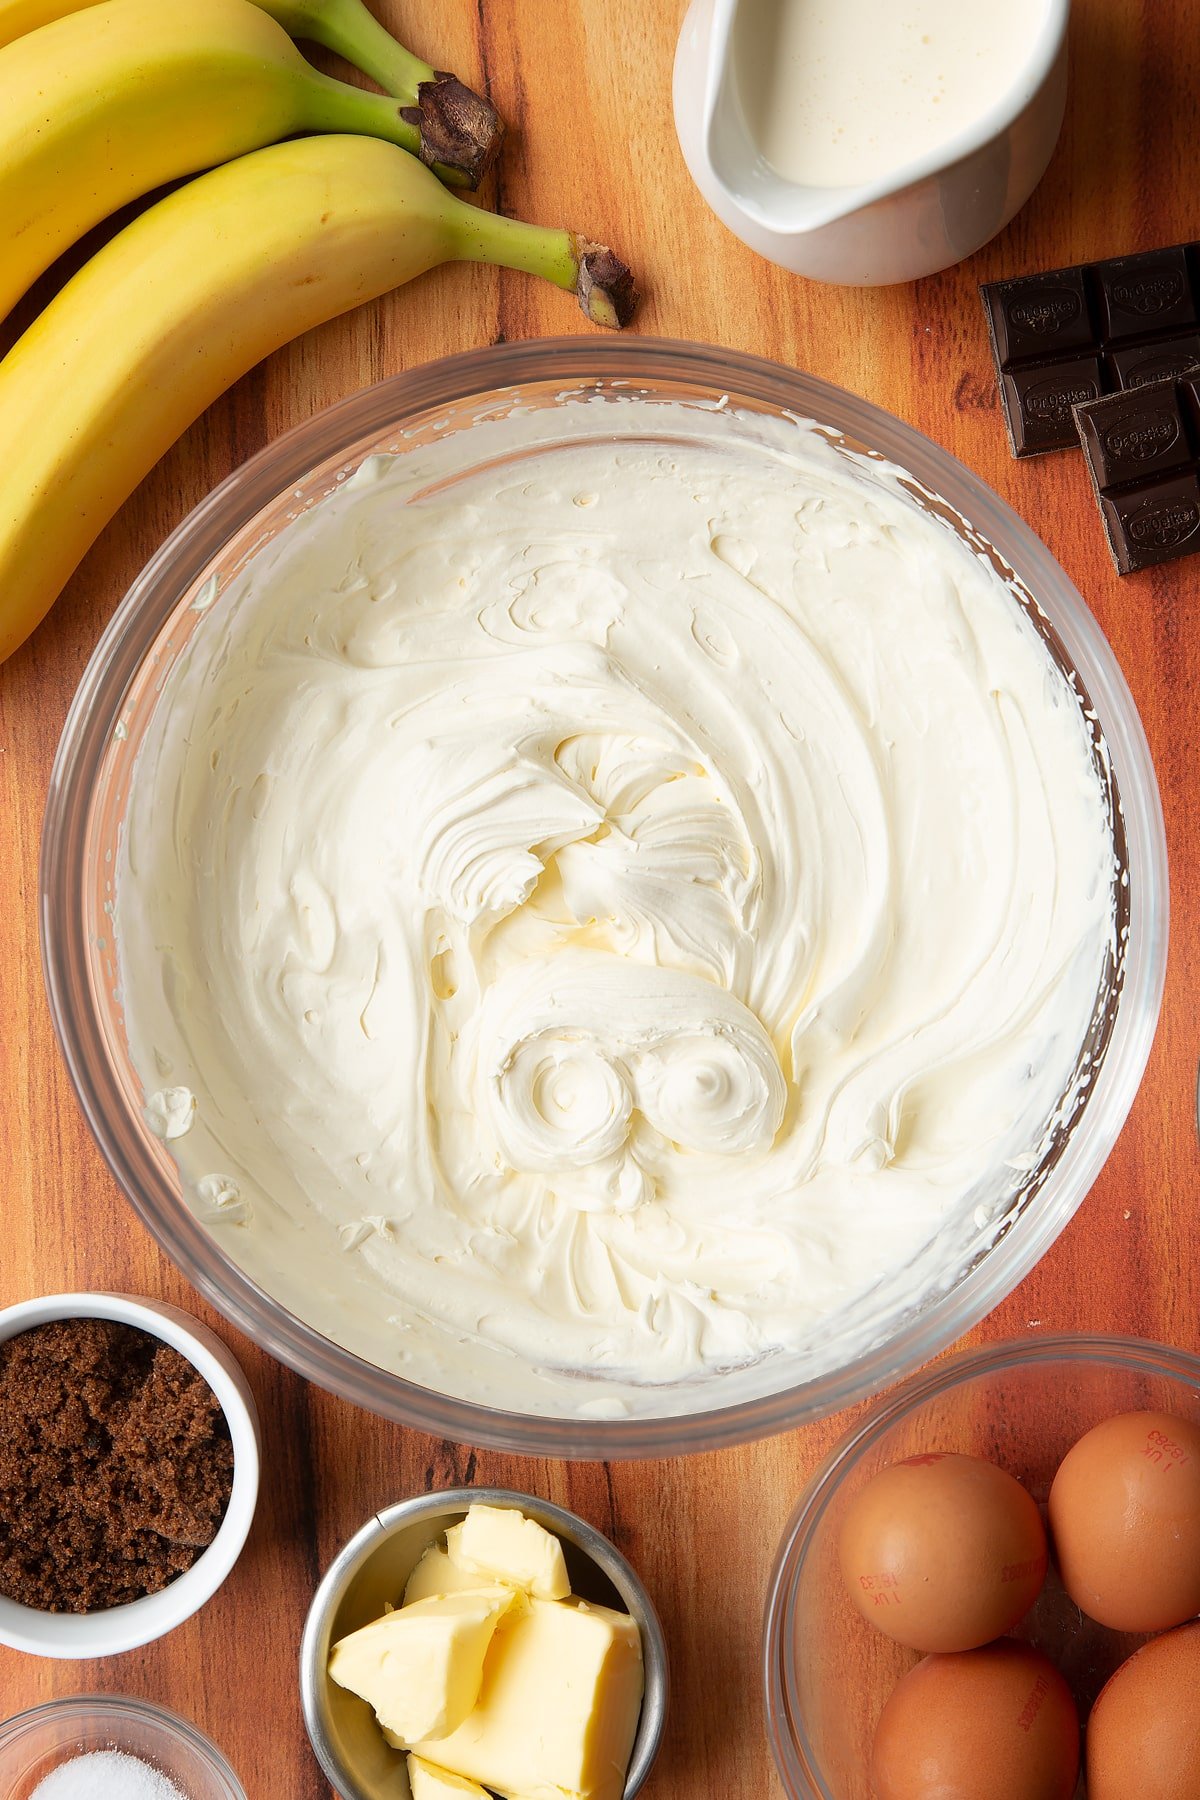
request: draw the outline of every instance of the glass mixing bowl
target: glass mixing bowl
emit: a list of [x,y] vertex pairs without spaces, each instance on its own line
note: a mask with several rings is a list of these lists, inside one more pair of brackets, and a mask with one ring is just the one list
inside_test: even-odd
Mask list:
[[[1112,653],[1085,604],[1038,538],[958,461],[866,401],[760,359],[669,341],[580,338],[521,343],[459,356],[399,376],[334,407],[254,458],[202,503],[143,571],[102,636],[69,713],[51,780],[44,831],[41,888],[43,954],[51,1011],[76,1092],[105,1157],[142,1220],[207,1299],[270,1353],[330,1390],[439,1437],[548,1456],[645,1457],[742,1442],[831,1412],[880,1390],[951,1343],[1010,1291],[1062,1230],[1099,1171],[1131,1106],[1149,1051],[1161,998],[1166,950],[1167,892],[1164,829],[1151,760],[1135,707]],[[1097,777],[1108,790],[1118,868],[1119,951],[1104,975],[1080,1061],[1083,1100],[1056,1129],[1042,1162],[1028,1173],[1000,1231],[973,1226],[968,1206],[953,1242],[919,1259],[919,1304],[897,1279],[823,1328],[817,1362],[779,1358],[648,1391],[645,1413],[612,1418],[601,1377],[581,1376],[577,1417],[499,1410],[425,1388],[330,1341],[304,1322],[302,1301],[287,1304],[250,1278],[185,1202],[172,1158],[143,1122],[143,1094],[127,1053],[110,921],[111,887],[135,757],[168,669],[225,580],[301,511],[332,490],[369,453],[449,442],[455,473],[470,471],[479,452],[473,426],[520,408],[554,409],[567,397],[674,402],[818,420],[834,445],[861,460],[880,457],[909,471],[911,498],[1000,570],[1072,686],[1093,739]],[[655,441],[627,406],[612,409],[611,435]]]
[[[871,1409],[840,1443],[810,1481],[785,1534],[768,1590],[764,1651],[768,1736],[789,1800],[874,1800],[868,1764],[875,1723],[896,1683],[920,1658],[877,1631],[856,1611],[845,1593],[836,1551],[841,1523],[851,1499],[884,1465],[931,1448],[971,1454],[996,1462],[1020,1479],[1043,1509],[1058,1465],[1075,1442],[1102,1419],[1132,1410],[1165,1411],[1200,1423],[1200,1357],[1152,1343],[1105,1336],[1055,1335],[996,1345],[949,1359],[916,1377]],[[1109,1631],[1088,1619],[1070,1602],[1052,1570],[1040,1599],[1013,1634],[1036,1644],[1062,1669],[1084,1717],[1107,1677],[1145,1638]]]

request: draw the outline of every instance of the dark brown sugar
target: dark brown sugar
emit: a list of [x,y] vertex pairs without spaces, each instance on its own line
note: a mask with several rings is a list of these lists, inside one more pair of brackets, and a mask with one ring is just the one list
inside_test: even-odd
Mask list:
[[144,1331],[121,1323],[92,1319],[70,1319],[39,1325],[0,1344],[0,1594],[46,1612],[88,1612],[115,1606],[160,1590],[188,1568],[215,1536],[232,1492],[233,1452],[220,1404],[201,1375],[181,1354]]

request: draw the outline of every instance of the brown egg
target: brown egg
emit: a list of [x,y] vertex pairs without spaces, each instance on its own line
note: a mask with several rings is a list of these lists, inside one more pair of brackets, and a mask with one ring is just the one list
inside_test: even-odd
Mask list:
[[[957,1654],[927,1657],[900,1681],[880,1716],[872,1749],[871,1776],[877,1800],[1070,1800],[1076,1785],[1079,1761],[1079,1729],[1075,1705],[1065,1680],[1046,1656],[1028,1645],[1005,1639],[987,1647]],[[1131,1789],[1121,1799],[1132,1800],[1139,1790]]]
[[1183,1418],[1149,1411],[1120,1414],[1094,1427],[1066,1455],[1053,1482],[1049,1502],[1050,1524],[1063,1585],[1077,1606],[1097,1622],[1120,1631],[1149,1632],[1168,1629],[1200,1614],[1200,1427]]
[[1088,1722],[1086,1752],[1088,1798],[1094,1800],[1196,1800],[1200,1793],[1200,1625],[1188,1625],[1149,1642],[1120,1666],[1097,1698]]
[[1036,1504],[1015,1479],[991,1463],[966,1455],[937,1452],[915,1456],[882,1469],[851,1501],[839,1534],[839,1558],[846,1585],[856,1607],[872,1623],[898,1642],[925,1652],[963,1651],[989,1642],[1011,1629],[1030,1607],[1043,1586],[1048,1559],[1045,1533]]

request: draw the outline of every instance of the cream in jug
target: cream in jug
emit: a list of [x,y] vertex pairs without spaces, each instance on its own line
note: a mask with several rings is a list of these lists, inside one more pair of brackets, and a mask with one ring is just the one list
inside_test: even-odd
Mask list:
[[940,148],[968,128],[1019,81],[1046,10],[1041,0],[850,0],[740,0],[733,35],[733,73],[746,128],[764,162],[786,180],[816,188],[870,183]]

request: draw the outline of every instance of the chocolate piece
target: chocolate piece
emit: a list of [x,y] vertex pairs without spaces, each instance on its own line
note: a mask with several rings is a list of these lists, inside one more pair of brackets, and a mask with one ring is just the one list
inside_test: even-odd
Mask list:
[[1002,373],[1000,380],[1007,410],[1022,447],[1016,454],[1023,455],[1058,448],[1067,429],[1074,435],[1073,407],[1098,397],[1105,391],[1099,358],[1092,356]]
[[1131,390],[1155,381],[1178,377],[1186,370],[1200,364],[1200,332],[1169,340],[1147,347],[1114,351],[1108,358],[1112,374],[1106,385],[1108,391]]
[[1099,319],[1104,338],[1109,341],[1144,335],[1147,331],[1175,329],[1197,324],[1196,305],[1184,246],[1177,246],[1170,249],[1102,262],[1091,266],[1099,303]]
[[1097,342],[1081,268],[1056,272],[1046,277],[1027,277],[1005,283],[985,284],[981,290],[990,314],[999,366],[1005,369],[1022,360],[1059,356],[1092,346]]
[[1181,400],[1175,381],[1167,381],[1128,396],[1113,396],[1097,412],[1080,414],[1079,431],[1102,492],[1123,483],[1144,480],[1164,469],[1174,469],[1189,459],[1189,447]]
[[981,289],[1012,452],[1017,458],[1073,446],[1077,442],[1070,408],[1102,394],[1130,390],[1179,373],[1200,361],[1200,243],[1192,243],[984,285]]
[[1101,507],[1118,572],[1124,574],[1200,550],[1200,478],[1193,472],[1102,500]]
[[1116,567],[1122,574],[1200,550],[1200,376],[1199,372],[1088,402],[1076,408],[1075,419]]

